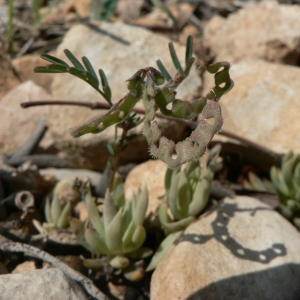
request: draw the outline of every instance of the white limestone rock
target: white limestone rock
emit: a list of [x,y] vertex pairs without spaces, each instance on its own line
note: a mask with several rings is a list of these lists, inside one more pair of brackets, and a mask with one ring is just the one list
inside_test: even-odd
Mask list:
[[225,198],[218,205],[189,226],[176,244],[172,246],[170,250],[153,273],[151,285],[151,299],[155,300],[180,299],[196,300],[203,299],[208,300],[213,299],[250,300],[254,299],[267,300],[298,299],[300,292],[300,234],[291,224],[280,215],[269,207],[256,199],[248,197],[238,197],[234,199]]
[[0,290],[1,300],[10,300],[14,299],[31,300],[35,299],[50,300],[54,300],[58,299],[63,300],[87,300],[88,298],[79,285],[75,282],[66,276],[63,272],[55,268],[47,269],[31,271],[15,274],[0,275]]
[[249,5],[228,16],[226,19],[219,16],[214,16],[207,24],[204,31],[204,44],[211,50],[212,54],[217,56],[217,60],[227,60],[232,63],[240,61],[246,58],[259,58],[273,62],[277,62],[295,65],[299,63],[300,55],[300,7],[296,5],[289,5],[279,4],[278,1],[263,1],[257,5]]
[[[235,84],[233,89],[220,100],[224,121],[223,129],[232,132],[261,144],[276,152],[282,153],[291,150],[298,152],[300,151],[300,124],[299,120],[300,110],[299,100],[300,90],[299,80],[300,76],[300,69],[296,67],[266,62],[262,60],[250,59],[239,63],[233,64],[230,70],[230,74]],[[212,83],[211,77],[206,73],[204,87],[207,92],[210,88]],[[216,134],[215,140],[219,140],[221,136]]]

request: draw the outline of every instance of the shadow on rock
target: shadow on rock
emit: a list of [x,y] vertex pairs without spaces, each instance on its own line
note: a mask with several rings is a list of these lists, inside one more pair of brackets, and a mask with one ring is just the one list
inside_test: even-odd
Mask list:
[[[186,300],[209,300],[214,299],[238,300],[242,299],[247,300],[257,299],[264,300],[284,300],[282,299],[296,300],[300,299],[298,287],[294,285],[294,281],[287,281],[286,278],[291,277],[298,276],[298,282],[300,282],[300,276],[299,274],[300,264],[290,263],[268,269],[263,271],[259,271],[232,277],[212,283],[198,291],[190,295]],[[274,285],[271,286],[262,284],[267,277],[269,282],[282,282],[282,284]],[[273,298],[269,298],[271,294]]]
[[238,214],[241,213],[250,213],[251,216],[253,216],[259,211],[265,210],[269,211],[273,209],[265,207],[258,207],[254,209],[248,209],[238,208],[237,204],[230,204],[222,202],[214,209],[218,212],[216,218],[211,224],[213,230],[213,234],[209,235],[194,234],[184,233],[174,244],[178,244],[184,241],[188,241],[195,244],[203,244],[210,240],[210,239],[214,238],[222,244],[234,255],[239,258],[261,263],[263,264],[267,264],[271,261],[277,257],[281,256],[285,256],[287,254],[287,250],[284,244],[280,243],[275,243],[270,247],[260,251],[252,249],[245,247],[241,244],[234,238],[230,234],[228,227],[230,220]]

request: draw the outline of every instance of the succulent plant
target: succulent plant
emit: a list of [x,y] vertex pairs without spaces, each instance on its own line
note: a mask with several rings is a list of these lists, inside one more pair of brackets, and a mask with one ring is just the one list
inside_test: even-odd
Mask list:
[[168,235],[166,237],[161,243],[153,256],[149,264],[146,269],[147,272],[150,271],[154,270],[157,266],[158,264],[166,254],[172,245],[176,240],[178,238],[179,238],[183,231],[182,229],[181,231],[179,231],[171,233]]
[[280,202],[279,208],[280,213],[288,219],[292,221],[295,226],[300,230],[300,154],[294,154],[291,150],[283,157],[281,168],[272,167],[270,173],[271,179],[276,191],[279,196]]
[[167,198],[167,203],[162,203],[159,208],[158,217],[167,235],[155,253],[147,269],[147,272],[153,270],[167,252],[169,248],[180,235],[187,226],[192,223],[205,207],[209,199],[210,189],[214,174],[220,149],[217,149],[212,156],[207,165],[201,165],[199,161],[190,161],[183,170],[175,170],[167,169],[165,177],[165,186]]
[[208,163],[207,165],[201,165],[199,161],[190,161],[183,170],[175,170],[167,169],[165,177],[165,186],[167,198],[167,203],[161,203],[159,210],[159,217],[160,221],[167,233],[174,232],[185,229],[190,223],[194,221],[197,216],[203,210],[207,203],[209,198],[211,183],[213,179],[218,156],[216,154]]
[[141,247],[146,239],[146,231],[143,225],[148,204],[148,189],[145,187],[132,197],[131,201],[127,204],[125,201],[123,182],[119,175],[116,175],[112,193],[107,190],[104,201],[102,213],[98,210],[89,187],[83,190],[83,195],[89,216],[90,224],[84,224],[77,219],[73,218],[70,221],[71,227],[77,235],[79,241],[94,254],[102,255],[106,259],[90,259],[83,261],[86,266],[92,268],[103,268],[104,262],[108,262],[110,266],[116,269],[122,269],[125,277],[142,279],[134,274],[143,274],[142,269],[138,266],[136,269],[132,260],[137,259],[142,259],[152,254],[150,249]]
[[45,210],[45,214],[46,222],[41,225],[37,220],[33,220],[33,222],[38,231],[42,233],[56,228],[62,229],[63,228],[67,228],[69,225],[69,219],[71,216],[73,207],[81,200],[81,196],[79,192],[74,188],[74,179],[61,179],[56,185],[53,192],[52,201],[48,196],[46,200]]
[[248,175],[248,179],[244,180],[242,184],[245,189],[259,191],[276,193],[276,190],[274,186],[271,181],[265,178],[262,179],[252,172],[249,172]]
[[[70,134],[74,137],[79,137],[88,133],[98,133],[113,125],[121,123],[129,117],[138,101],[142,100],[145,107],[145,114],[143,132],[149,145],[149,150],[151,155],[165,162],[169,168],[174,169],[191,160],[196,160],[203,155],[212,137],[221,129],[223,122],[220,106],[217,101],[234,86],[229,74],[230,65],[226,62],[219,62],[202,66],[210,73],[214,75],[215,85],[206,96],[189,102],[185,100],[176,99],[176,89],[181,82],[187,78],[195,60],[192,56],[193,44],[192,36],[187,41],[185,64],[184,69],[179,61],[173,44],[169,43],[169,49],[172,60],[177,71],[174,77],[170,75],[160,60],[157,61],[158,70],[152,67],[148,67],[138,70],[128,81],[128,93],[112,106],[112,94],[107,79],[103,70],[99,70],[100,81],[94,69],[86,57],[82,57],[82,64],[68,49],[64,52],[74,66],[71,66],[62,60],[46,54],[41,57],[50,62],[50,65],[35,68],[35,72],[42,73],[69,73],[83,80],[89,84],[101,94],[111,107],[107,113],[93,118],[84,123],[70,129]],[[188,138],[176,144],[161,134],[158,124],[155,120],[155,113],[158,109],[164,116],[186,120],[192,120],[200,115],[197,126]],[[214,119],[213,125],[209,123],[207,119]],[[101,82],[102,88],[98,88]]]
[[[169,42],[169,49],[172,60],[177,72],[172,78],[161,61],[157,61],[158,70],[152,67],[146,67],[137,71],[132,77],[127,80],[128,93],[118,101],[112,101],[112,93],[103,69],[99,69],[99,78],[90,62],[86,57],[82,57],[82,63],[67,49],[65,53],[72,65],[62,60],[46,54],[41,57],[50,62],[50,65],[35,68],[36,73],[69,73],[90,84],[108,102],[109,110],[103,115],[97,116],[69,130],[70,134],[76,138],[89,133],[98,134],[113,125],[121,124],[130,119],[137,103],[142,99],[145,109],[145,116],[143,120],[143,133],[148,143],[150,154],[166,163],[170,169],[166,175],[166,188],[168,204],[163,204],[159,210],[159,217],[166,232],[170,234],[162,245],[164,249],[178,233],[191,223],[206,205],[209,195],[210,185],[214,174],[215,158],[202,168],[199,163],[199,158],[204,154],[209,143],[215,134],[222,129],[223,121],[222,114],[218,100],[234,86],[229,74],[230,64],[226,62],[219,62],[202,66],[210,73],[214,75],[215,86],[203,97],[190,101],[176,99],[176,89],[188,76],[195,61],[193,54],[193,38],[189,36],[187,42],[184,68],[180,63],[173,44]],[[140,248],[146,239],[146,232],[143,224],[148,203],[148,193],[146,187],[133,197],[129,203],[125,203],[123,183],[115,177],[117,157],[116,157],[109,184],[110,191],[106,192],[102,213],[99,212],[89,189],[85,189],[83,197],[85,200],[91,224],[84,224],[74,218],[70,220],[70,225],[77,234],[79,241],[93,253],[102,255],[105,259],[91,260],[85,260],[86,265],[102,267],[107,263],[113,268],[122,269],[125,275],[132,280],[140,278],[144,270],[138,265],[133,264],[129,258],[143,258],[150,253],[149,249]],[[193,120],[198,118],[197,125],[189,137],[177,143],[163,136],[155,118],[158,111],[165,117],[187,120]],[[109,147],[111,154],[119,157],[119,153],[115,154],[115,147]],[[176,170],[185,163],[189,163],[183,171]],[[125,137],[127,132],[123,127],[123,133]]]

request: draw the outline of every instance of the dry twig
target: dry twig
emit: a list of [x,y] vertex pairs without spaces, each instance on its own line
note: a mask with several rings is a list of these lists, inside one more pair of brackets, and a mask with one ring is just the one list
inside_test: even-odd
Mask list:
[[29,256],[40,259],[49,263],[60,270],[72,279],[78,282],[85,290],[90,296],[98,300],[107,300],[108,298],[94,285],[92,281],[77,271],[76,271],[67,265],[51,255],[35,247],[25,244],[21,243],[9,242],[4,243],[0,244],[0,248],[2,251],[15,252],[23,252],[27,256]]

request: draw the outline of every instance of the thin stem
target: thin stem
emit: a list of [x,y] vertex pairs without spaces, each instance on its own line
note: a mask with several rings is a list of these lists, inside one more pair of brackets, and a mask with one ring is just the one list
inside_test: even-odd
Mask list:
[[90,102],[72,101],[67,100],[65,101],[55,100],[52,100],[48,101],[37,101],[25,102],[21,103],[21,107],[24,108],[28,108],[34,106],[53,105],[67,105],[80,106],[87,107],[93,109],[110,109],[111,105],[104,103],[94,102]]
[[[92,109],[102,109],[109,110],[111,107],[108,103],[92,102],[74,101],[70,100],[51,100],[47,101],[33,101],[20,103],[22,108],[27,108],[36,106],[51,105],[66,105],[79,106],[86,107]],[[135,113],[145,115],[145,110],[137,108],[132,109]],[[166,118],[170,118],[163,115],[159,113],[155,113],[157,117]],[[183,121],[181,122],[187,123],[187,121],[178,119],[179,122]]]
[[[93,102],[65,101],[54,100],[50,101],[39,101],[25,102],[21,103],[22,108],[27,108],[32,106],[47,105],[71,105],[88,107],[92,109],[107,109],[105,110],[111,109],[109,105],[105,103]],[[230,132],[226,130],[223,130],[217,134],[219,134],[227,137],[232,138],[242,143],[260,150],[264,152],[268,153],[274,157],[278,157],[278,154],[270,149],[259,144],[234,133]],[[156,111],[155,116],[161,118],[165,118],[176,121],[180,123],[186,124],[188,126],[192,129],[196,128],[199,122],[193,121],[186,121],[186,120],[169,117],[167,117],[160,113]],[[135,113],[145,115],[145,110],[137,108],[132,109]]]
[[34,0],[33,6],[34,6],[34,35],[36,35],[38,31],[38,29],[40,25],[40,12],[41,4],[41,0]]
[[[98,88],[94,87],[91,85],[96,91],[100,93],[103,98],[109,103],[110,107],[113,105],[110,99]],[[89,84],[90,84],[87,80],[86,82]]]
[[126,120],[122,127],[123,131],[120,140],[120,141],[117,145],[117,138],[115,138],[115,142],[116,146],[115,151],[115,155],[111,171],[110,178],[109,189],[112,193],[115,175],[117,171],[118,167],[120,163],[121,152],[122,152],[126,137],[130,127],[126,125]]

